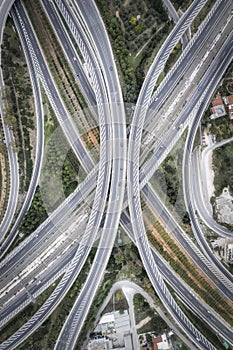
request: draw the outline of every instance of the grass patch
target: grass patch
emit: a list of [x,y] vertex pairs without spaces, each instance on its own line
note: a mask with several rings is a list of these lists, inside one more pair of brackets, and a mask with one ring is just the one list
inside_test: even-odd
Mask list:
[[2,49],[2,56],[3,78],[5,83],[5,87],[3,93],[3,98],[5,106],[5,122],[13,131],[15,144],[14,148],[18,153],[20,191],[23,195],[28,188],[31,178],[34,154],[32,151],[34,147],[35,139],[34,123],[35,121],[33,96],[30,78],[27,67],[26,61],[17,32],[15,31],[12,19],[8,18],[6,23],[6,27],[4,31]]
[[152,319],[146,324],[142,327],[138,329],[138,333],[145,333],[153,331],[154,333],[158,335],[163,333],[168,327],[167,325],[159,315],[156,315],[151,309],[152,313]]
[[231,193],[233,193],[233,172],[232,168],[233,160],[233,143],[228,143],[230,144],[223,145],[222,147],[218,148],[213,151],[213,156],[214,174],[214,178],[215,196],[219,196],[221,194],[224,187],[228,187]]
[[114,295],[105,308],[102,314],[103,314],[115,311],[115,310],[119,310],[122,311],[128,309],[128,305],[127,300],[126,300],[124,295],[121,289],[118,289],[114,294]]
[[2,220],[5,214],[7,208],[9,195],[10,185],[10,175],[9,162],[7,149],[6,145],[4,141],[4,134],[2,122],[0,117],[0,220]]
[[123,2],[115,0],[107,2],[103,0],[98,0],[96,3],[105,22],[116,58],[121,81],[124,100],[128,103],[135,103],[146,73],[149,67],[149,61],[155,52],[154,48],[160,46],[166,36],[171,28],[168,22],[167,14],[163,6],[162,1],[158,0],[151,1],[147,0],[139,1],[141,0]]

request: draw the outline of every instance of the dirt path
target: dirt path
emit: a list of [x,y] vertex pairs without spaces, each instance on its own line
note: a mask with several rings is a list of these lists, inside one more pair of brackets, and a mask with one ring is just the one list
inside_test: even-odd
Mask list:
[[147,316],[147,317],[139,322],[136,326],[137,329],[139,329],[148,323],[151,319],[151,317]]

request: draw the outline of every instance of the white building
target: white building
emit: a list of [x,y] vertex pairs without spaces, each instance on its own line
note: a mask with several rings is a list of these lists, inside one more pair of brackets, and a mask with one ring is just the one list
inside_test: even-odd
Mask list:
[[[116,311],[111,313],[107,313],[102,316],[98,324],[95,329],[96,334],[97,333],[101,332],[102,335],[111,340],[115,350],[133,350],[132,345],[131,328],[129,316],[128,311],[124,310],[123,312]],[[99,349],[100,343],[103,346],[107,346],[101,349],[111,349],[111,347],[106,347],[111,345],[105,341],[105,344],[103,339],[95,340],[91,341],[94,343],[89,343],[90,347],[87,349],[90,350]],[[95,347],[92,346],[97,346]]]
[[88,345],[87,350],[109,350],[113,348],[112,343],[112,341],[106,338],[103,338],[99,339],[94,339],[90,341]]

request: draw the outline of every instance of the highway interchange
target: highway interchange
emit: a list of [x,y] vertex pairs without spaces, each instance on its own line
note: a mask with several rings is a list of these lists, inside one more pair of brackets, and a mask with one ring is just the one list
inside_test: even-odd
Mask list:
[[[169,231],[181,230],[156,196],[147,184],[150,178],[190,122],[194,125],[189,134],[194,135],[196,126],[195,115],[201,116],[217,85],[232,59],[232,6],[231,1],[218,1],[210,14],[205,30],[200,30],[199,37],[189,43],[183,53],[184,59],[191,64],[200,54],[201,48],[207,37],[215,34],[211,20],[217,25],[216,20],[225,22],[224,35],[219,36],[219,54],[204,68],[206,72],[202,79],[198,76],[198,82],[202,87],[202,92],[194,86],[187,86],[186,90],[191,102],[179,107],[176,120],[165,119],[166,124],[170,126],[167,133],[154,142],[149,140],[154,150],[151,158],[140,167],[139,155],[142,133],[151,129],[151,123],[159,122],[158,117],[152,118],[169,96],[171,89],[175,87],[189,65],[182,64],[182,56],[177,66],[173,67],[174,75],[169,74],[152,97],[155,83],[170,52],[187,29],[190,23],[206,1],[194,1],[190,8],[175,26],[156,57],[146,77],[139,96],[129,134],[128,158],[126,154],[127,141],[124,106],[114,59],[108,39],[97,9],[92,1],[86,1],[87,7],[79,3],[68,6],[66,2],[57,0],[56,3],[68,25],[84,58],[93,79],[91,87],[76,57],[73,46],[69,44],[68,36],[58,23],[57,34],[74,71],[81,77],[79,83],[91,106],[97,102],[100,131],[100,157],[99,164],[95,165],[85,148],[63,103],[48,68],[38,43],[27,19],[22,5],[17,0],[12,13],[26,53],[32,81],[40,80],[44,87],[69,142],[88,175],[84,182],[77,189],[35,233],[0,263],[1,279],[1,287],[6,281],[3,277],[10,279],[13,270],[20,265],[20,259],[26,267],[32,257],[28,256],[27,261],[23,261],[30,250],[34,251],[32,256],[40,256],[38,247],[52,231],[59,233],[58,224],[67,218],[67,213],[74,211],[75,207],[93,193],[94,201],[82,237],[57,261],[45,273],[41,282],[45,287],[52,283],[58,275],[66,271],[61,283],[39,311],[12,337],[0,346],[0,349],[13,349],[31,334],[48,316],[64,296],[81,269],[101,227],[101,237],[95,260],[86,282],[61,332],[56,345],[56,349],[72,349],[99,286],[113,246],[119,222],[137,245],[144,265],[155,289],[166,307],[196,346],[201,349],[215,349],[180,311],[164,284],[164,278],[199,312],[205,320],[232,345],[232,333],[227,324],[223,323],[213,313],[210,320],[206,307],[198,300],[188,290],[168,268],[150,247],[146,239],[140,202],[140,190],[149,202],[153,198],[151,205],[167,224],[172,223]],[[208,260],[194,249],[192,255],[200,267],[212,274],[220,291],[232,300],[232,278],[227,271],[222,271],[221,264],[212,261],[211,252]],[[21,300],[13,297],[10,303],[2,308],[2,319],[12,317],[43,288],[35,282],[30,285],[31,290],[20,294]],[[131,219],[121,210],[126,206],[125,197],[126,166],[128,179],[127,186]],[[47,13],[51,13],[51,2],[42,1]],[[58,19],[54,13],[50,20],[55,29]],[[192,224],[196,223],[196,217],[192,218],[194,211],[189,211]],[[36,98],[38,87],[35,82],[34,92]],[[186,200],[188,209],[193,198]],[[38,138],[40,146],[44,136]],[[33,74],[33,68],[37,73],[37,79]],[[160,123],[162,131],[165,123]],[[160,214],[166,214],[168,220]],[[185,178],[191,178],[188,173]]]

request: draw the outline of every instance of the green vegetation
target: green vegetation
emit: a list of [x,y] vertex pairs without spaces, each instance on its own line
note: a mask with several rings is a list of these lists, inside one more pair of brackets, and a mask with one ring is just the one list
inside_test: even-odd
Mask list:
[[[214,181],[215,193],[211,199],[211,203],[213,207],[213,217],[217,222],[218,218],[214,207],[215,203],[215,199],[221,194],[224,187],[228,187],[231,193],[233,193],[233,175],[231,170],[232,158],[232,151],[233,147],[232,143],[223,146],[218,148],[213,151],[213,158]],[[229,119],[227,107],[226,106],[226,111],[227,115],[214,120],[210,120],[209,118],[211,114],[210,105],[203,118],[201,122],[203,128],[207,128],[207,133],[216,136],[216,142],[219,142],[225,139],[232,137],[233,133],[233,120]],[[230,94],[229,87],[233,86],[232,84],[233,70],[233,63],[231,63],[228,68],[221,83],[218,87],[216,93],[220,93],[222,97]],[[232,226],[225,223],[220,223],[227,228],[232,231]],[[196,138],[197,140],[196,145],[201,142],[199,140],[199,136],[197,133]]]
[[[229,108],[225,107],[227,115],[213,120],[209,118],[212,113],[211,110],[211,103],[210,105],[206,111],[202,119],[202,127],[208,127],[211,134],[216,136],[216,141],[218,142],[233,136],[233,120],[230,119],[228,115],[228,109]],[[233,87],[232,81],[233,77],[233,63],[231,63],[228,68],[225,74],[223,79],[218,87],[216,92],[215,95],[219,92],[221,96],[228,96],[229,94],[233,94],[233,91],[229,90]]]
[[44,141],[45,147],[52,135],[59,125],[58,121],[56,117],[53,109],[45,92],[43,89],[42,85],[41,87],[42,95],[42,99],[44,115]]
[[[151,309],[147,301],[142,295],[137,293],[137,294],[134,295],[134,299],[133,300],[134,304],[135,322],[137,324],[143,320],[147,317],[148,317],[152,318],[154,315],[154,310]],[[141,329],[140,328],[139,333],[142,333]]]
[[138,329],[138,333],[154,332],[156,334],[160,334],[164,332],[167,328],[167,325],[163,319],[159,316],[155,310],[151,309],[148,303],[141,294],[135,294],[134,298],[134,302],[135,320],[137,325],[139,322],[147,317],[151,318],[146,324]]
[[40,181],[41,191],[48,212],[52,212],[65,199],[64,193],[70,185],[69,181],[75,182],[73,187],[76,188],[77,184],[76,179],[71,177],[72,171],[69,166],[67,154],[70,148],[67,142],[61,129],[57,128],[53,133],[47,143],[45,149]]
[[[82,169],[79,173],[79,164],[71,149],[67,150],[67,154],[63,156],[56,147],[54,143],[54,139],[50,139],[46,164],[42,169],[43,174],[41,182],[35,193],[32,203],[20,227],[19,231],[23,233],[26,236],[35,231],[38,226],[48,217],[47,213],[55,209],[61,202],[64,198],[68,196],[74,191],[78,184],[79,179],[81,182]],[[57,183],[61,186],[61,193],[56,188]],[[14,243],[17,245],[19,243],[20,239]],[[46,181],[50,184],[46,186]],[[54,184],[54,188],[51,188]]]
[[117,310],[120,310],[121,312],[124,310],[128,309],[128,304],[123,293],[121,289],[120,289],[116,291],[116,292],[105,308],[102,314],[110,312]]
[[[180,180],[179,175],[177,169],[177,160],[171,155],[169,155],[165,160],[162,165],[162,170],[158,170],[158,173],[160,172],[164,172],[165,179],[166,183],[166,188],[164,188],[164,190],[167,194],[169,201],[174,206],[177,200],[178,190],[180,186]],[[158,174],[158,178],[159,178],[159,174]]]
[[2,122],[2,120],[0,117],[0,221],[3,218],[7,207],[9,195],[10,183],[9,163],[7,149],[6,145],[4,142],[4,134]]
[[122,246],[116,247],[113,248],[112,257],[111,259],[114,259],[114,263],[115,269],[118,273],[117,276],[117,280],[128,279],[143,286],[144,290],[155,298],[154,292],[149,280],[146,276],[146,273],[143,266],[139,256],[138,250],[134,244],[130,242],[130,243],[126,244]]
[[[19,231],[23,233],[25,237],[26,236],[35,231],[38,226],[48,217],[46,209],[44,206],[42,197],[40,187],[38,186],[34,195],[33,200],[29,209],[23,220],[22,224],[20,226]],[[18,242],[16,240],[15,244],[16,246]],[[20,240],[19,237],[18,240]]]
[[2,171],[2,161],[0,161],[0,200],[2,200],[2,196],[4,195],[3,191],[3,187],[2,174],[3,174]]
[[159,47],[162,43],[171,29],[171,23],[169,23],[167,15],[161,0],[155,0],[151,1],[147,0],[140,1],[138,0],[134,1],[132,0],[123,2],[118,0],[112,0],[108,2],[101,0],[96,1],[101,14],[105,22],[112,44],[113,50],[115,54],[121,76],[122,85],[124,100],[130,103],[135,102],[148,67],[148,60],[154,57],[156,52],[155,49]]
[[183,197],[182,182],[182,170],[183,152],[186,133],[183,134],[181,139],[177,143],[150,180],[150,182],[158,195],[159,195],[161,199],[165,199],[164,201],[169,210],[170,210],[176,214],[178,220],[182,220],[183,227],[190,232],[190,221],[189,216],[186,210]]
[[[232,156],[233,144],[231,143],[225,145],[214,150],[212,160],[213,160],[214,180],[215,193],[211,199],[211,203],[213,207],[213,217],[217,222],[218,218],[214,207],[215,203],[215,199],[221,194],[224,187],[228,187],[230,192],[233,193],[233,189]],[[227,139],[233,136],[233,120],[229,119],[227,107],[226,106],[226,111],[227,115],[213,120],[209,119],[211,113],[210,106],[207,111],[206,111],[202,120],[202,127],[205,127],[211,135],[215,135],[217,142]],[[223,96],[227,96],[231,93],[230,89],[233,85],[232,86],[233,69],[233,63],[231,63],[228,68],[225,74],[223,79],[217,89],[216,94],[219,93]],[[221,225],[226,226],[230,230],[232,230],[232,226],[225,223],[221,223]],[[199,139],[197,134],[197,139]]]
[[[208,119],[211,114],[211,113],[210,109],[205,112],[202,122],[202,126],[205,127],[208,125],[210,126],[209,131],[213,136],[214,134],[216,138],[216,142],[219,142],[225,139],[232,137],[233,133],[233,120],[230,119],[228,115],[212,120]],[[198,139],[200,145],[200,138],[198,134]]]
[[[170,69],[171,69],[173,64],[175,63],[181,54],[182,52],[182,47],[180,42],[178,42],[178,43],[174,49],[172,51],[165,65],[164,70],[164,74],[167,74]],[[159,85],[159,80],[158,83]]]
[[230,192],[233,193],[233,173],[232,169],[233,159],[233,143],[230,143],[214,150],[213,153],[214,177],[215,196],[219,196],[221,194],[224,187],[229,187]]
[[[153,332],[157,335],[162,334],[168,327],[167,325],[159,315],[152,311],[151,314],[152,318],[149,322],[142,327],[138,329],[138,333],[142,333]],[[149,316],[150,314],[150,313],[148,314]]]
[[40,184],[37,188],[30,207],[19,229],[20,232],[25,235],[21,238],[18,237],[14,244],[14,247],[18,245],[21,241],[31,233],[35,231],[38,226],[48,217],[48,213],[57,207],[63,199],[67,197],[74,191],[80,181],[81,182],[84,178],[85,174],[74,154],[70,148],[65,138],[62,130],[58,127],[58,123],[47,97],[42,89],[44,116],[45,147],[43,163],[41,173]]
[[218,91],[222,96],[226,96],[233,93],[233,90],[232,92],[228,89],[230,88],[232,89],[233,68],[233,62],[231,62],[226,71],[223,79],[218,87]]
[[[78,182],[82,182],[85,177],[85,173],[75,155],[73,151],[68,144],[62,131],[59,127],[58,121],[46,95],[43,93],[43,106],[45,114],[44,117],[44,126],[45,140],[46,154],[49,156],[46,159],[47,162],[44,167],[43,170],[47,171],[47,177],[49,177],[49,173],[54,171],[54,175],[60,177],[62,180],[62,188],[66,198],[77,186]],[[55,161],[54,154],[58,161],[54,168],[53,167]],[[91,142],[88,138],[89,144]]]
[[67,197],[75,190],[78,185],[78,183],[80,183],[84,180],[85,176],[84,172],[73,152],[71,149],[67,152],[62,171],[62,180],[65,197]]
[[20,193],[24,193],[28,189],[32,171],[32,151],[34,144],[34,111],[33,96],[30,78],[27,68],[26,62],[17,32],[13,28],[13,22],[11,18],[8,18],[4,32],[2,48],[2,58],[3,76],[5,84],[5,88],[3,92],[3,97],[5,105],[5,122],[13,131],[15,143],[15,149],[18,153],[18,157],[20,178]]

